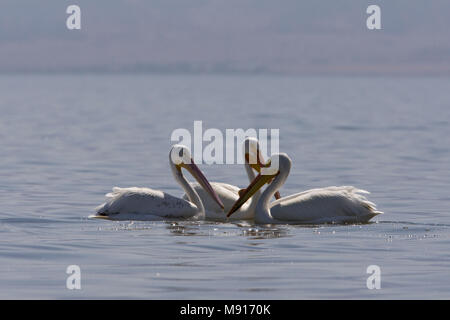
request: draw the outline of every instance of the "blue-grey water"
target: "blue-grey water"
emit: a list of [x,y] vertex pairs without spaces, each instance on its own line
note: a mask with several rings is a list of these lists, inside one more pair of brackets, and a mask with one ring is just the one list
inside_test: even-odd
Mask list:
[[[0,84],[0,298],[86,298],[211,299],[386,298],[450,298],[450,138],[450,78],[385,78],[177,75],[1,75]],[[183,193],[172,177],[168,164],[171,132],[178,127],[193,130],[193,120],[203,120],[203,128],[280,128],[280,150],[289,154],[294,164],[289,178],[281,192],[285,195],[311,188],[335,185],[353,185],[370,191],[369,199],[384,213],[365,225],[292,226],[259,226],[246,223],[192,222],[117,222],[87,219],[113,186],[146,186],[179,195]],[[244,186],[249,182],[241,165],[200,165],[210,181],[222,181]],[[70,264],[81,267],[81,290],[68,290],[66,269]],[[378,265],[381,270],[381,289],[367,289],[368,265]]]

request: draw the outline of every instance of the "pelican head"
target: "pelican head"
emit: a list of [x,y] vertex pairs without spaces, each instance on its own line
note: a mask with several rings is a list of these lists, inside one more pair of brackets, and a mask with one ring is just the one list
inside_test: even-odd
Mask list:
[[[244,147],[245,160],[249,166],[259,173],[261,173],[261,167],[266,168],[270,165],[265,162],[261,152],[259,142],[257,138],[251,137],[247,137],[244,141],[243,147]],[[278,191],[274,195],[276,199],[280,199],[282,197]],[[244,190],[241,190],[240,193],[241,194]]]
[[[249,185],[246,189],[242,189],[239,193],[239,199],[235,202],[233,206],[228,213],[227,217],[231,216],[237,210],[251,197],[260,189],[266,184],[271,183],[274,178],[278,176],[283,169],[287,170],[291,165],[291,161],[289,157],[284,153],[276,154],[270,158],[264,166],[264,168]],[[277,200],[280,198],[276,196]]]
[[243,149],[246,163],[248,163],[255,171],[260,172],[261,168],[265,166],[265,164],[264,159],[260,150],[260,148],[259,143],[257,139],[253,137],[248,137],[244,140]]
[[171,149],[169,154],[169,158],[171,165],[173,171],[176,176],[181,177],[182,173],[181,169],[183,168],[187,170],[198,182],[203,188],[223,210],[224,206],[222,202],[207,179],[200,170],[194,162],[191,156],[191,154],[188,148],[182,145],[176,144]]

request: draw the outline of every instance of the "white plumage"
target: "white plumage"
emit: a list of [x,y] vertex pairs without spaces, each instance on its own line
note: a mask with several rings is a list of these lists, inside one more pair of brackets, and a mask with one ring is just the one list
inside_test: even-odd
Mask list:
[[190,201],[176,197],[161,191],[148,188],[140,188],[136,187],[124,188],[114,187],[111,193],[106,194],[107,201],[95,209],[97,213],[96,218],[107,218],[115,220],[158,220],[162,217],[168,219],[172,218],[176,219],[193,217],[198,213],[198,208]]
[[270,204],[270,209],[274,218],[281,220],[292,220],[292,212],[296,212],[294,220],[303,223],[319,224],[324,223],[338,223],[365,222],[382,212],[376,211],[375,203],[369,202],[363,194],[368,194],[369,192],[349,186],[344,186],[340,187],[330,187],[310,190],[295,194],[289,196],[275,201]]

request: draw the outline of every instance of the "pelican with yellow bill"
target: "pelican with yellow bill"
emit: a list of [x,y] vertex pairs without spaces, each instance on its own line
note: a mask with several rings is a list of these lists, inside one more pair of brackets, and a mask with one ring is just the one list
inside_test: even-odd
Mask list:
[[162,191],[148,188],[113,188],[113,192],[106,195],[108,201],[96,208],[96,214],[89,217],[112,220],[149,220],[172,219],[185,219],[204,220],[205,216],[205,209],[202,201],[197,192],[186,179],[182,173],[182,169],[186,170],[196,179],[200,186],[211,199],[223,210],[224,206],[219,197],[209,182],[197,166],[193,161],[188,148],[181,145],[174,145],[169,154],[169,163],[174,178],[181,186],[187,194],[187,199],[178,198]]
[[330,187],[313,189],[298,193],[278,199],[270,204],[270,199],[285,183],[289,175],[292,164],[291,158],[285,153],[279,153],[272,156],[267,163],[266,167],[255,178],[246,189],[240,190],[240,196],[228,213],[228,218],[265,185],[269,184],[257,201],[255,212],[255,222],[259,224],[311,224],[334,223],[364,223],[383,212],[377,211],[375,204],[367,200],[364,195],[370,192],[350,186]]

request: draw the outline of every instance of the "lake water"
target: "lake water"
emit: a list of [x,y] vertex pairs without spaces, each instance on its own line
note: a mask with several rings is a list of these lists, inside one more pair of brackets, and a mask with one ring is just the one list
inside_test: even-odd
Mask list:
[[[1,75],[0,83],[0,298],[41,298],[252,299],[347,298],[353,299],[450,298],[450,186],[449,175],[450,153],[450,78],[342,78],[334,77],[127,75]],[[280,128],[280,150],[288,153],[294,162],[290,176],[281,192],[285,195],[315,187],[335,185],[352,185],[371,191],[369,197],[384,213],[365,225],[295,226],[260,226],[247,223],[187,222],[117,222],[87,219],[113,186],[147,186],[178,195],[183,193],[172,177],[168,164],[171,132],[178,127],[193,130],[193,120],[203,120],[203,128]],[[241,165],[200,165],[209,181],[224,181],[244,187],[249,182]],[[68,290],[66,269],[70,264],[81,267],[81,290]],[[368,290],[366,284],[368,265],[378,265],[381,270],[381,289]]]

